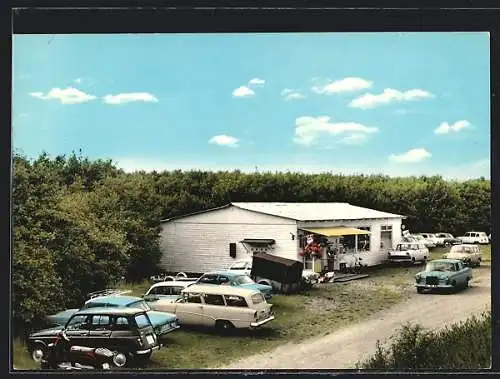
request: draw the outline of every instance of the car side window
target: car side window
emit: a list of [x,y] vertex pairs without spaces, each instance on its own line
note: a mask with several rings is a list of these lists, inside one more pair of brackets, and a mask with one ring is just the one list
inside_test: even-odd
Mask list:
[[124,316],[117,316],[114,322],[113,329],[116,330],[128,330],[130,326],[130,324],[128,318]]
[[204,296],[204,300],[205,304],[212,305],[224,306],[225,305],[223,296],[222,295],[210,294],[205,294]]
[[459,271],[460,270],[460,266],[459,263],[456,263],[455,266],[455,271]]
[[204,275],[200,278],[199,282],[201,283],[210,284],[218,284],[217,275],[213,275],[209,274],[210,275]]
[[91,328],[94,330],[105,330],[109,329],[110,323],[110,316],[108,315],[93,315],[91,319]]
[[228,284],[229,282],[229,278],[226,276],[219,276],[218,280],[219,284]]
[[88,328],[87,319],[88,319],[87,315],[77,315],[72,318],[69,321],[66,328],[69,330],[79,330],[86,329]]
[[247,307],[247,305],[246,301],[243,297],[239,296],[231,295],[224,295],[225,298],[227,306],[236,307]]
[[196,293],[188,293],[186,294],[185,295],[185,301],[188,303],[201,303],[201,295]]

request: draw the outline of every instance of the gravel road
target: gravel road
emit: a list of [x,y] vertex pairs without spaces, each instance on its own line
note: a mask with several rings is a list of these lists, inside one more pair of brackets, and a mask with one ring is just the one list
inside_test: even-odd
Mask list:
[[464,291],[452,294],[416,294],[412,294],[409,299],[389,309],[377,313],[365,321],[339,330],[331,334],[297,344],[288,343],[270,352],[254,355],[238,361],[221,369],[350,369],[355,368],[355,363],[366,358],[374,352],[377,340],[384,342],[405,322],[418,323],[427,328],[434,329],[466,319],[469,315],[491,309],[491,272],[489,266],[484,266],[474,271],[475,277],[471,282],[471,287]]

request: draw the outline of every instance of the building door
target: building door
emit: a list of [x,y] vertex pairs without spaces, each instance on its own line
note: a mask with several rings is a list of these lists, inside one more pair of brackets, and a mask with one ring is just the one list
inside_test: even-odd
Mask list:
[[381,241],[380,247],[380,251],[382,252],[386,252],[392,249],[393,239],[392,232],[392,225],[382,225],[381,228],[380,242]]

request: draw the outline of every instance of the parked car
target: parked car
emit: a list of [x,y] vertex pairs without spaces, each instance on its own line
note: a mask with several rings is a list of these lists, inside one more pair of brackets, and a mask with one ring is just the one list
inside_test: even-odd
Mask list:
[[175,315],[164,312],[158,312],[151,309],[151,308],[145,300],[139,297],[131,296],[120,296],[113,295],[109,296],[98,296],[86,301],[83,307],[79,309],[69,309],[46,317],[49,321],[63,326],[71,316],[77,311],[97,307],[129,307],[142,309],[148,313],[148,316],[152,323],[156,334],[161,337],[179,328],[179,326]]
[[131,358],[149,359],[153,351],[160,349],[161,345],[155,333],[147,312],[143,309],[131,307],[108,307],[104,308],[90,308],[76,311],[69,319],[64,326],[40,330],[29,335],[28,342],[28,350],[35,361],[39,362],[47,355],[48,345],[56,339],[60,334],[64,330],[72,345],[107,348],[112,351],[122,353],[128,362]]
[[429,250],[423,243],[419,243],[404,242],[397,244],[396,248],[388,253],[388,261],[395,263],[409,263],[414,264],[417,262],[425,263],[429,256]]
[[270,299],[272,296],[272,292],[273,288],[271,286],[257,283],[253,280],[247,275],[225,271],[219,272],[210,272],[203,275],[197,280],[196,284],[230,285],[231,286],[245,288],[249,289],[258,290],[263,294],[266,299]]
[[[434,240],[426,238],[423,234],[419,233],[411,235],[414,237],[415,241],[419,243],[423,243],[428,249],[431,249],[436,247],[436,244]],[[428,233],[424,233],[425,235],[429,235]]]
[[469,286],[469,281],[473,278],[472,269],[464,264],[461,260],[453,259],[439,259],[428,262],[424,271],[417,273],[415,277],[416,282],[415,284],[418,293],[422,293],[425,290],[452,290],[464,289]]
[[452,234],[448,233],[436,233],[435,235],[437,239],[437,245],[443,247],[445,247],[453,245],[461,244],[463,242],[459,239],[454,237]]
[[245,261],[237,261],[232,264],[228,269],[227,272],[242,274],[250,276],[252,268],[252,262],[248,260],[243,260]]
[[487,244],[490,242],[485,232],[480,232],[472,231],[464,234],[464,236],[456,237],[459,239],[465,244]]
[[217,286],[211,285],[195,284],[186,288],[182,292],[182,298],[173,303],[159,301],[152,305],[155,309],[176,314],[181,325],[202,326],[214,327],[220,329],[245,328],[257,328],[273,320],[275,316],[271,310],[272,305],[266,302],[265,298],[259,290],[223,285]]
[[479,246],[475,245],[465,244],[461,244],[463,245],[458,245],[452,246],[448,253],[444,254],[443,258],[456,259],[460,260],[470,267],[479,267],[481,263],[482,259],[482,254]]
[[153,301],[161,300],[167,302],[175,302],[181,295],[182,290],[196,282],[195,280],[189,282],[185,281],[168,281],[156,283],[151,286],[145,294],[143,298],[148,304]]

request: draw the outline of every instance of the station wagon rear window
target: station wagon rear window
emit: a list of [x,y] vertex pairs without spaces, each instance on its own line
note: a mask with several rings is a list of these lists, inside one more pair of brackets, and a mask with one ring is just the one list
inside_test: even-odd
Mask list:
[[186,293],[184,296],[185,301],[189,303],[201,303],[201,298],[200,294],[190,293]]
[[252,302],[255,306],[255,304],[259,304],[265,301],[265,300],[262,294],[260,293],[256,293],[251,296]]
[[149,326],[151,326],[151,324],[149,320],[145,314],[139,314],[135,316],[135,320],[137,325],[139,328],[143,328]]
[[93,315],[91,320],[91,324],[94,329],[99,329],[103,327],[109,326],[110,322],[110,316],[108,315]]
[[225,295],[225,298],[227,306],[238,307],[247,307],[247,303],[245,299],[243,297],[234,295]]

